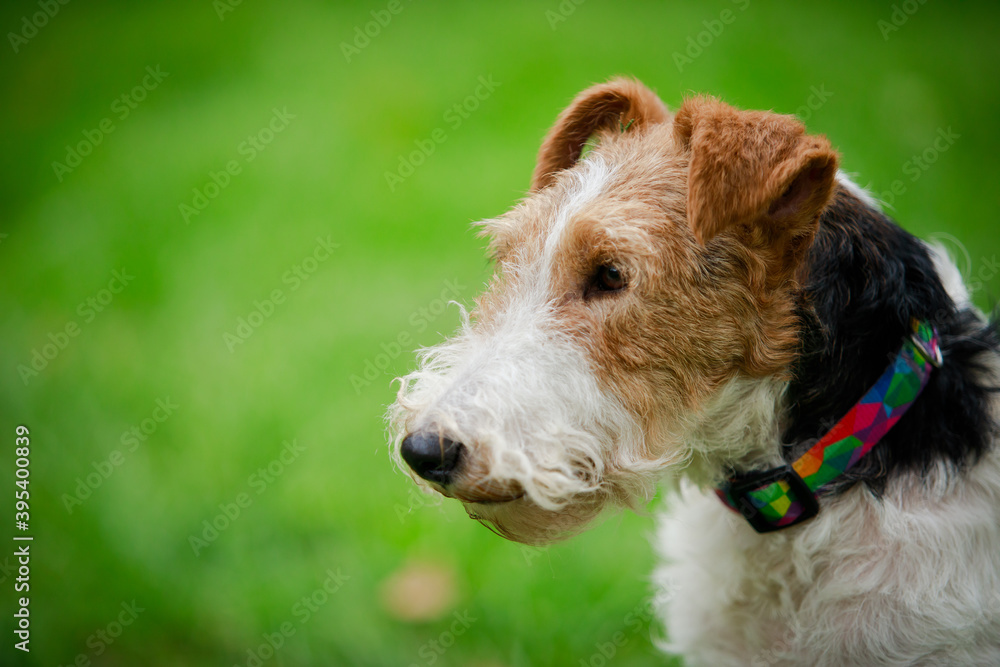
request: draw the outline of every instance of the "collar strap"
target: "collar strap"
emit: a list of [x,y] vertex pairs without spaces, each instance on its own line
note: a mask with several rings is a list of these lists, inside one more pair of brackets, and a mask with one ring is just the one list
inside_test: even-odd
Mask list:
[[857,404],[812,447],[793,463],[762,471],[751,471],[729,479],[716,492],[722,501],[733,510],[742,514],[757,532],[765,533],[795,525],[815,516],[819,511],[817,492],[848,470],[872,449],[912,405],[926,385],[934,367],[940,367],[942,358],[938,334],[934,327],[925,321],[913,320],[911,333],[888,368]]

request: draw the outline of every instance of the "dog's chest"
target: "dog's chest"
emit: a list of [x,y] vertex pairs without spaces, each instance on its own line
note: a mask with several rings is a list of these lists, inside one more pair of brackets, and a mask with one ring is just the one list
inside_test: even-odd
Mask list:
[[960,486],[936,488],[933,499],[917,491],[910,499],[903,492],[879,501],[860,486],[844,494],[807,524],[779,533],[759,535],[711,495],[690,488],[683,492],[663,521],[658,544],[667,563],[656,572],[668,636],[675,649],[695,665],[870,664],[871,655],[894,656],[887,664],[1000,664],[1000,492],[1000,464],[995,454],[980,463]]

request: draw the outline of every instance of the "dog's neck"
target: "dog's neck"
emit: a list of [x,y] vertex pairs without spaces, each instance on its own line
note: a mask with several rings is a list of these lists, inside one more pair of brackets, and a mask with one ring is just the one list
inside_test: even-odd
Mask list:
[[823,490],[837,495],[860,481],[879,494],[891,478],[903,474],[921,475],[941,466],[957,471],[981,457],[997,433],[990,406],[998,379],[989,376],[984,355],[996,355],[999,348],[996,324],[985,325],[970,304],[949,294],[939,273],[946,258],[895,224],[873,205],[847,187],[840,187],[820,219],[820,227],[801,274],[799,304],[801,352],[791,371],[791,381],[737,379],[728,384],[705,410],[693,436],[696,455],[688,472],[700,483],[714,484],[728,475],[793,462],[851,409],[886,369],[910,331],[912,318],[930,321],[940,333],[945,365],[935,370],[917,403],[862,460]]
[[[969,303],[956,303],[946,289],[929,247],[894,223],[880,211],[843,188],[838,190],[823,215],[804,270],[800,307],[802,354],[798,357],[786,395],[787,424],[784,430],[782,456],[793,461],[851,408],[883,372],[909,333],[912,319],[928,321],[936,327],[941,338],[944,366],[935,370],[913,410],[906,414],[870,453],[827,489],[835,494],[862,480],[878,494],[892,476],[909,473],[923,474],[942,463],[957,470],[977,460],[992,443],[996,430],[990,407],[998,380],[987,376],[984,354],[995,355],[999,347],[995,322],[987,326]],[[948,260],[941,252],[939,262]]]

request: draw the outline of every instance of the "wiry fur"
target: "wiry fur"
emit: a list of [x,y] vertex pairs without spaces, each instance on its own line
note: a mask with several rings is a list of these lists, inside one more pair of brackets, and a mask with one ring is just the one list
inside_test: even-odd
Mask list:
[[821,516],[796,528],[761,536],[725,508],[708,488],[685,484],[672,511],[661,524],[659,547],[668,564],[658,570],[656,579],[676,594],[662,609],[671,633],[670,649],[690,657],[692,665],[1000,665],[1000,454],[996,447],[998,361],[996,331],[972,309],[958,270],[941,249],[929,248],[884,219],[878,211],[854,198],[854,188],[844,188],[823,218],[802,298],[822,335],[806,335],[794,381],[774,407],[775,420],[785,424],[772,452],[791,462],[833,423],[822,416],[843,414],[872,381],[897,343],[910,317],[930,318],[941,332],[946,365],[935,372],[919,403],[863,461],[823,492]]
[[444,344],[422,351],[420,368],[403,379],[399,399],[391,412],[396,434],[394,452],[405,434],[424,428],[436,430],[462,442],[469,451],[470,464],[449,494],[469,503],[470,515],[490,523],[504,535],[527,542],[547,541],[576,530],[592,518],[607,501],[652,497],[659,470],[670,461],[649,460],[638,421],[613,397],[599,388],[590,360],[567,330],[550,295],[550,278],[563,229],[572,215],[599,195],[610,174],[606,165],[597,159],[581,169],[567,185],[565,199],[554,216],[553,231],[527,261],[508,262],[506,273],[496,278],[489,298],[480,302],[475,327],[466,319],[459,334]]
[[[856,485],[824,503],[819,517],[789,530],[760,535],[721,504],[711,491],[685,481],[660,523],[658,549],[665,562],[653,577],[658,587],[672,591],[671,600],[660,607],[671,636],[664,649],[687,656],[689,665],[750,666],[995,665],[1000,662],[1000,453],[994,446],[984,458],[959,475],[942,460],[921,475],[896,476],[876,495],[865,485]],[[994,383],[1000,370],[995,353],[988,353],[982,379]],[[1000,410],[994,400],[991,419],[1000,421]]]
[[662,609],[671,640],[667,649],[687,656],[689,666],[796,665],[850,666],[889,665],[1000,665],[1000,572],[996,566],[1000,544],[1000,462],[995,452],[959,480],[940,469],[931,471],[923,481],[900,479],[878,497],[858,485],[824,506],[818,518],[790,530],[761,536],[721,505],[715,495],[687,485],[662,523],[658,545],[667,564],[657,571],[656,584],[670,587],[675,596]]
[[[470,514],[511,539],[535,543],[557,539],[580,529],[606,505],[632,505],[651,497],[658,479],[672,472],[682,481],[661,527],[658,547],[667,562],[656,574],[670,645],[695,665],[1000,665],[1000,453],[997,448],[999,358],[996,328],[973,310],[957,270],[940,249],[929,248],[885,218],[870,196],[836,171],[838,157],[823,137],[809,136],[794,119],[763,112],[741,112],[713,99],[689,99],[672,119],[654,94],[636,82],[618,80],[582,92],[561,116],[543,144],[529,197],[508,213],[483,224],[498,271],[455,337],[421,353],[419,368],[404,378],[390,416],[394,456],[401,467],[400,445],[408,434],[429,432],[461,445],[461,462],[445,482],[416,482],[462,501]],[[861,463],[821,493],[818,517],[780,532],[760,535],[719,501],[712,488],[729,475],[792,461],[845,413],[886,367],[914,318],[930,319],[940,331],[945,361],[911,410]],[[610,291],[594,289],[606,266],[619,268],[627,287]],[[598,145],[584,160],[578,158],[589,137]]]

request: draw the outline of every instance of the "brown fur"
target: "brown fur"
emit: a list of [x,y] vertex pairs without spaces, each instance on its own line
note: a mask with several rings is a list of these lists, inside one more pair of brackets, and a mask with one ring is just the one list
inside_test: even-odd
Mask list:
[[[533,184],[534,195],[501,219],[487,224],[503,274],[479,302],[478,316],[484,321],[516,291],[519,268],[541,253],[550,222],[565,193],[558,183],[560,169],[572,169],[584,141],[596,132],[601,140],[593,154],[617,166],[609,192],[574,217],[561,244],[552,293],[563,326],[591,349],[596,368],[638,415],[677,414],[697,406],[711,391],[738,372],[760,377],[782,372],[790,365],[797,342],[792,279],[833,188],[838,157],[824,138],[807,135],[796,119],[767,112],[745,112],[708,97],[687,100],[672,121],[653,93],[636,82],[620,80],[586,89],[560,116],[542,146]],[[625,271],[630,284],[625,294],[587,300],[583,296],[585,281],[600,265],[610,263]],[[620,132],[619,117],[639,119],[624,133]]]
[[[525,498],[498,504],[477,504],[476,514],[505,534],[529,542],[540,538],[534,532],[547,525],[566,529],[589,518],[604,501],[625,502],[649,495],[659,471],[667,462],[695,457],[679,436],[715,392],[734,376],[765,377],[787,374],[798,344],[795,274],[834,186],[837,156],[824,138],[807,135],[796,119],[765,112],[744,112],[707,97],[689,99],[673,118],[653,93],[635,81],[616,80],[584,90],[559,117],[541,147],[529,197],[505,214],[482,224],[498,268],[488,290],[477,299],[472,325],[486,339],[506,322],[506,315],[544,283],[551,317],[540,318],[555,336],[569,336],[587,353],[598,380],[642,425],[644,451],[630,452],[617,471],[614,457],[608,457],[602,477],[589,484],[594,462],[578,461],[576,474],[592,488],[558,512],[540,509]],[[489,444],[465,441],[468,455],[447,494],[473,503],[517,499],[523,490],[515,481],[496,477]],[[549,264],[545,260],[553,225],[578,188],[578,173],[589,168],[578,160],[584,143],[595,135],[599,142],[586,160],[601,160],[611,171],[599,195],[569,213]],[[627,286],[616,292],[594,292],[589,288],[602,265],[619,268]],[[635,461],[648,461],[649,479],[636,475]]]
[[607,83],[596,85],[580,93],[562,113],[556,123],[545,138],[539,152],[537,164],[532,178],[531,191],[538,191],[553,182],[555,173],[571,166],[577,161],[587,140],[599,130],[612,128],[617,129],[632,128],[665,121],[669,115],[665,105],[652,91],[636,81],[625,79],[615,79]]
[[[672,119],[648,90],[633,82],[611,82],[584,92],[559,119],[542,146],[530,196],[508,213],[484,225],[498,266],[492,284],[454,338],[424,352],[420,368],[404,378],[392,416],[400,460],[447,495],[462,499],[469,514],[514,541],[544,544],[579,531],[607,505],[641,505],[670,471],[695,484],[674,501],[676,516],[665,522],[661,545],[670,562],[656,574],[658,612],[668,620],[673,648],[701,664],[744,665],[755,653],[785,664],[997,664],[1000,628],[986,616],[996,587],[998,461],[993,454],[995,404],[988,401],[996,359],[995,324],[985,326],[971,309],[958,312],[942,281],[959,293],[956,270],[873,208],[851,211],[854,195],[840,195],[826,211],[834,187],[837,158],[826,139],[809,136],[794,118],[739,110],[709,98],[690,99]],[[946,361],[928,380],[923,409],[911,410],[862,462],[841,479],[844,489],[823,488],[819,517],[774,536],[756,534],[709,492],[733,472],[771,469],[814,441],[831,415],[841,415],[883,367],[913,318],[935,312]],[[905,471],[877,488],[870,483],[884,463]],[[437,459],[426,436],[433,428],[452,444]],[[580,148],[594,134],[598,145],[581,161]],[[808,299],[795,277],[808,275]]]
[[700,241],[707,242],[726,229],[732,229],[753,249],[766,258],[771,286],[786,280],[802,258],[818,226],[819,215],[832,194],[838,159],[825,137],[806,135],[804,126],[793,117],[758,111],[739,111],[712,98],[693,98],[685,102],[674,119],[674,134],[679,144],[691,153],[691,160],[688,184],[688,216],[692,231]]

